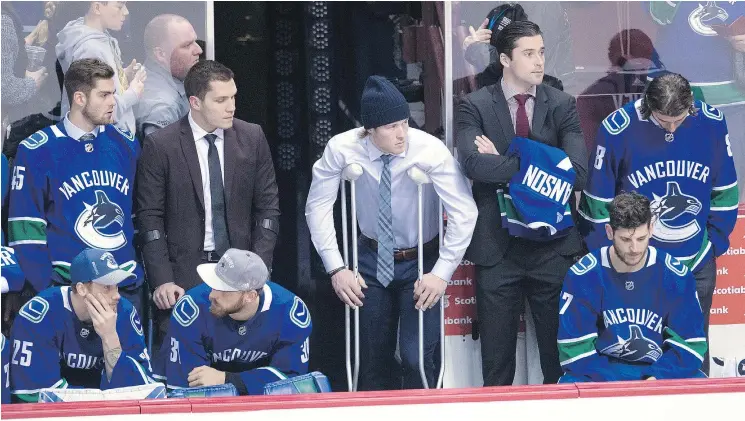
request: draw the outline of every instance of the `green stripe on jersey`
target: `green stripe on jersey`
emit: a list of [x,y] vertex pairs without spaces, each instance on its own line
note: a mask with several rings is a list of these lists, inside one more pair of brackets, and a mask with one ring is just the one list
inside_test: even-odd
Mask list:
[[666,327],[665,330],[666,335],[668,335],[667,341],[671,342],[683,348],[688,350],[695,355],[700,359],[703,360],[705,355],[708,348],[708,343],[704,340],[694,341],[692,342],[684,339],[674,331],[671,329]]
[[710,208],[713,210],[723,210],[715,208],[728,208],[737,207],[739,201],[737,184],[736,183],[731,186],[725,189],[721,190],[712,190],[711,197]]
[[590,337],[582,337],[575,340],[571,339],[559,340],[558,345],[560,364],[563,365],[581,359],[583,354],[588,354],[587,356],[594,354],[596,351],[595,345],[597,340],[597,334],[593,335],[587,335]]
[[10,246],[13,246],[15,241],[21,243],[29,241],[46,243],[47,238],[46,233],[46,225],[44,222],[32,220],[8,220],[8,237]]
[[610,200],[608,202],[596,199],[583,192],[580,199],[579,210],[582,214],[599,222],[607,222],[609,219],[609,214]]

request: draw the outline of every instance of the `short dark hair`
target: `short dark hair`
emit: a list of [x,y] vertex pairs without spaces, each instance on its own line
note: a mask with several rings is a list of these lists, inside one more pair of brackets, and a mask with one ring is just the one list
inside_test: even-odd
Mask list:
[[64,84],[70,105],[72,105],[75,92],[83,92],[87,97],[95,86],[98,80],[105,79],[112,79],[115,74],[111,66],[101,60],[93,58],[86,58],[73,61],[64,76]]
[[518,39],[525,37],[531,37],[539,35],[543,35],[538,25],[530,21],[525,20],[523,21],[515,21],[511,23],[499,32],[494,44],[498,55],[505,53],[511,60],[512,56],[512,51],[515,49]]
[[694,100],[689,81],[681,75],[676,73],[667,73],[652,80],[647,87],[642,99],[640,111],[644,119],[648,119],[654,111],[667,116],[676,116],[681,114],[686,111],[693,116],[697,115],[698,110],[694,105]]
[[204,60],[196,63],[188,72],[184,80],[184,86],[187,97],[195,96],[201,100],[203,100],[211,82],[216,81],[227,82],[234,79],[234,72],[224,65],[214,60]]
[[630,192],[624,192],[617,195],[611,202],[609,212],[610,220],[609,224],[614,231],[620,229],[634,229],[644,225],[650,226],[652,216],[652,212],[648,198],[634,191]]

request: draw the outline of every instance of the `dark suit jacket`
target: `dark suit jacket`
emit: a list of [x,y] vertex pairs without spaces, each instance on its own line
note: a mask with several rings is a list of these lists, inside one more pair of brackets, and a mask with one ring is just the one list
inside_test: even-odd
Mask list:
[[[501,226],[500,210],[495,192],[499,185],[506,185],[519,169],[519,158],[504,156],[515,134],[506,100],[499,82],[469,94],[458,104],[455,129],[459,161],[465,174],[473,181],[473,194],[479,213],[471,243],[466,255],[468,259],[479,265],[490,266],[497,264],[504,257],[510,238],[506,229]],[[580,191],[584,188],[587,176],[588,157],[576,108],[576,102],[573,96],[543,84],[537,86],[530,138],[561,149],[568,155],[576,172],[575,191]],[[582,242],[575,227],[568,236],[555,240],[555,250],[562,255],[571,256],[582,251]],[[480,154],[474,142],[477,135],[484,135],[492,141],[500,155]]]
[[[142,244],[142,252],[148,280],[152,289],[171,281],[186,289],[202,283],[196,272],[196,266],[201,263],[205,230],[204,194],[196,145],[187,116],[147,136],[144,142],[136,178],[137,225],[141,239],[156,230],[162,238]],[[224,131],[224,183],[229,241],[231,247],[253,251],[271,268],[274,247],[277,239],[279,208],[278,191],[272,159],[267,141],[260,126],[235,119],[233,127]],[[271,224],[264,223],[266,219],[272,220]]]

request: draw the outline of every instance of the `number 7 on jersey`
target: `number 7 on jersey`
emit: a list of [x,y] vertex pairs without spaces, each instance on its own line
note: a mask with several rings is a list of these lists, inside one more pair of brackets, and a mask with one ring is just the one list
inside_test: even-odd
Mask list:
[[567,292],[563,292],[561,299],[565,301],[561,309],[560,310],[559,315],[563,315],[569,306],[573,298],[573,295]]

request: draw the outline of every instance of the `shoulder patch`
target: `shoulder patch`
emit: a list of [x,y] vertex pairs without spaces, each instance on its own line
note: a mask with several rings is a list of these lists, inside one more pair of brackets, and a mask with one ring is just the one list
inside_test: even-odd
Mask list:
[[131,312],[130,319],[131,324],[135,331],[139,336],[144,336],[143,332],[143,328],[138,314],[135,308],[133,307]]
[[20,144],[31,150],[36,149],[48,142],[48,135],[41,130],[39,130],[23,140]]
[[188,295],[184,295],[176,304],[173,309],[172,314],[173,317],[181,326],[186,327],[190,326],[198,317],[200,312],[199,308],[194,301],[192,297]]
[[19,312],[19,315],[23,317],[33,323],[39,323],[43,320],[49,309],[49,303],[43,298],[36,296],[24,305]]
[[723,113],[718,109],[703,102],[701,102],[701,110],[704,115],[709,118],[718,121],[722,121],[724,117]]
[[620,108],[611,114],[603,120],[603,125],[608,132],[612,135],[618,135],[630,125],[631,120],[628,114],[624,108]]
[[597,260],[593,254],[589,253],[578,260],[570,269],[575,275],[581,276],[587,273],[597,265]]
[[305,304],[299,297],[295,296],[292,308],[290,312],[290,318],[294,324],[301,328],[307,328],[311,322],[311,318],[308,310]]
[[124,137],[131,142],[135,140],[135,135],[130,132],[115,125],[110,125]]
[[673,272],[679,276],[683,276],[687,274],[688,268],[684,265],[676,258],[668,254],[665,259],[666,266]]

